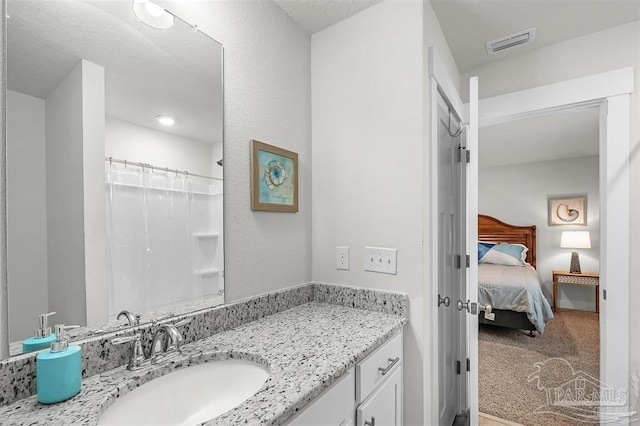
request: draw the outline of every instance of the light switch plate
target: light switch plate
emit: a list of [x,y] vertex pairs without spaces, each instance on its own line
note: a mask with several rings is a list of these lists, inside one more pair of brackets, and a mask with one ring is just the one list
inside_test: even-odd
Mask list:
[[365,247],[364,266],[364,270],[395,275],[397,274],[397,249],[392,248],[370,247]]
[[336,247],[336,268],[339,270],[350,270],[349,253],[349,247]]

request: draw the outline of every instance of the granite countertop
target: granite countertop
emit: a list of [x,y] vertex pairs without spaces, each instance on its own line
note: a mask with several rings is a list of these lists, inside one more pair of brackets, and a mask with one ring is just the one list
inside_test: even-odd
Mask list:
[[283,424],[349,369],[403,327],[406,319],[400,316],[324,303],[310,302],[183,346],[183,355],[165,364],[152,366],[133,372],[121,367],[83,380],[81,392],[69,401],[49,406],[39,404],[33,396],[0,408],[0,425],[96,425],[101,413],[120,395],[124,395],[144,382],[176,369],[217,359],[248,359],[266,366],[270,372],[268,380],[256,394],[234,409],[206,423],[212,425],[274,425]]

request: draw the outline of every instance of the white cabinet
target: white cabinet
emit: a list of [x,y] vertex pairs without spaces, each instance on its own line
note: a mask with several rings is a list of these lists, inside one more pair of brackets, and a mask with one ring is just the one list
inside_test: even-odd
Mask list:
[[403,371],[402,332],[394,336],[351,369],[341,378],[288,423],[289,426],[402,426],[402,377]]
[[382,346],[356,365],[356,402],[358,403],[356,421],[356,426],[401,426],[403,406],[402,392],[403,356],[402,333],[400,333],[390,339]]
[[355,373],[353,367],[348,372],[329,388],[325,391],[296,417],[287,424],[290,426],[353,426],[355,417]]
[[402,426],[402,368],[397,368],[364,402],[357,407],[357,426]]

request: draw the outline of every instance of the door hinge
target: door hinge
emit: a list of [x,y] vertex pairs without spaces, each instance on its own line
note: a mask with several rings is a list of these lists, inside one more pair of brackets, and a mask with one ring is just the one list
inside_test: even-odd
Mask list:
[[456,255],[455,262],[455,267],[458,269],[462,268],[461,267],[461,257],[460,255]]
[[466,150],[466,163],[470,163],[470,150]]
[[469,268],[470,266],[470,255],[467,254],[466,257],[466,268]]
[[605,289],[603,289],[603,300],[606,300],[607,298],[607,290]]
[[456,374],[459,375],[461,374],[461,363],[458,359],[456,362]]
[[466,371],[469,372],[470,372],[470,360],[468,357],[466,360]]
[[456,158],[456,162],[460,163],[462,160],[462,150],[464,150],[464,148],[463,147],[459,145],[457,148]]

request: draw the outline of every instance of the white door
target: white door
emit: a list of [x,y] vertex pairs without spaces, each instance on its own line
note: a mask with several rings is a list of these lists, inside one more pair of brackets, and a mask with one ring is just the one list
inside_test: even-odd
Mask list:
[[462,196],[463,174],[466,164],[466,156],[462,147],[461,127],[457,118],[451,107],[442,96],[438,96],[437,109],[437,127],[438,235],[438,364],[438,406],[439,424],[444,425],[451,425],[458,413],[466,409],[465,389],[466,385],[466,354],[464,350],[466,318],[456,309],[456,302],[460,299],[465,299],[466,260],[464,255],[466,247],[461,228],[464,218],[464,201]]

